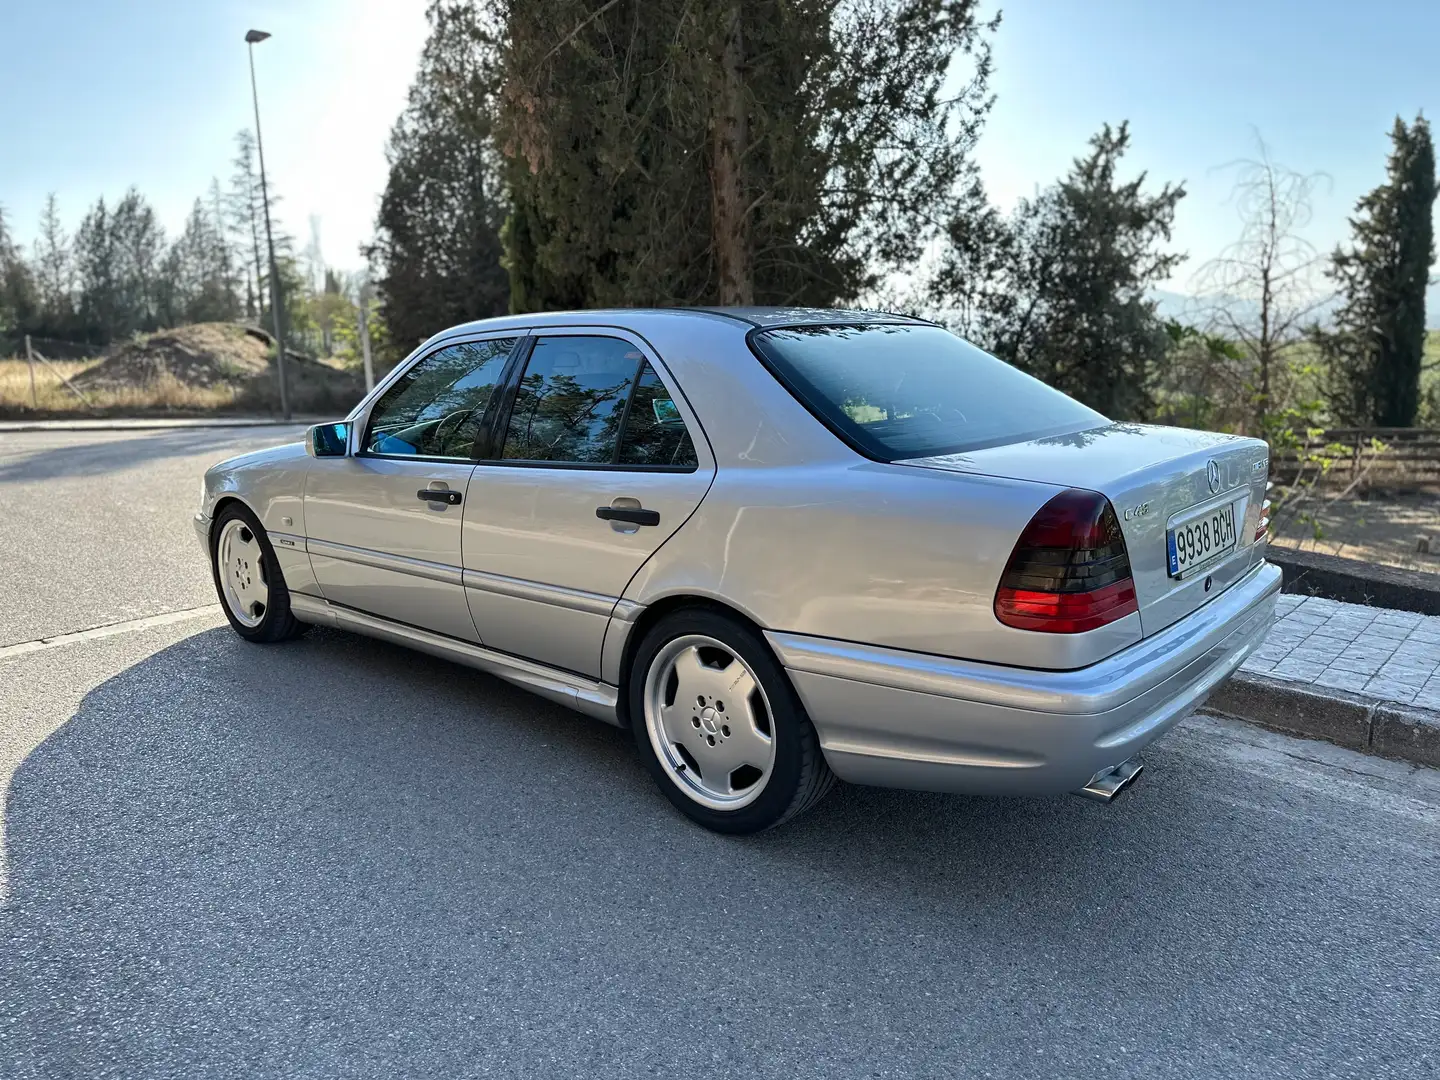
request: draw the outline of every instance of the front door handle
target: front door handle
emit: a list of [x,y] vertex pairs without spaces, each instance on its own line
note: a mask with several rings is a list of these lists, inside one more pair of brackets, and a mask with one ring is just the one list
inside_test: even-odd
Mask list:
[[617,521],[643,526],[657,526],[660,522],[660,515],[658,511],[640,508],[619,507],[611,506],[601,506],[596,508],[596,517],[602,520]]
[[417,497],[423,501],[443,503],[449,505],[459,505],[462,500],[462,492],[446,489],[420,489],[417,493]]

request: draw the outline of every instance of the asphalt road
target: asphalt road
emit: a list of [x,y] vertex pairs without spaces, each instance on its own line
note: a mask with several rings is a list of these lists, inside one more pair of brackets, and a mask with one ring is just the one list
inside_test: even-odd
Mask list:
[[[324,630],[278,648],[245,645],[212,612],[0,658],[0,1077],[636,1077],[1435,1076],[1440,1064],[1440,775],[1202,717],[1190,720],[1149,753],[1147,775],[1119,802],[987,800],[844,788],[792,826],[745,841],[706,834],[674,814],[635,759],[626,736],[478,674],[376,642]],[[188,524],[202,464],[265,439],[264,435],[189,432],[125,437],[10,435],[0,459],[1,640],[12,643],[213,602]]]

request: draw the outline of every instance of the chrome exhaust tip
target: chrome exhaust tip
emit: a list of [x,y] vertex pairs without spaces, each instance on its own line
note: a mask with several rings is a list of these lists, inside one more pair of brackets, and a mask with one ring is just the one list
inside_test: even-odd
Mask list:
[[1144,767],[1142,759],[1137,755],[1116,766],[1099,772],[1083,787],[1073,793],[1089,799],[1108,803],[1112,801],[1138,778]]

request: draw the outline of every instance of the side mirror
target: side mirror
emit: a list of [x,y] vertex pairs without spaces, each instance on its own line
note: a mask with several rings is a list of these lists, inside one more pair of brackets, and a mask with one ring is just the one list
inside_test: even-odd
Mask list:
[[348,422],[337,422],[310,426],[306,436],[306,450],[313,457],[342,457],[347,455],[350,426]]

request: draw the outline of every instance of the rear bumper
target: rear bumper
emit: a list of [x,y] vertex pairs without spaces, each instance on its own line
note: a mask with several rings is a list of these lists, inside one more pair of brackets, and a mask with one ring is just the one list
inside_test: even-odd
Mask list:
[[1040,671],[964,661],[792,634],[767,633],[815,725],[829,764],[842,779],[862,784],[965,793],[1042,795],[1073,791],[1134,755],[1198,706],[1261,644],[1272,622],[1282,579],[1279,568],[1264,562],[1216,599],[1158,634],[1089,667],[1071,671]]
[[192,522],[196,535],[202,551],[208,561],[210,556],[209,545],[209,533],[212,519],[198,511],[193,517]]

